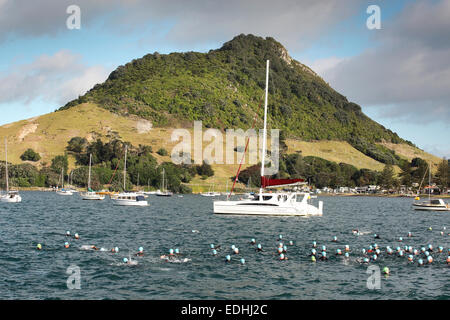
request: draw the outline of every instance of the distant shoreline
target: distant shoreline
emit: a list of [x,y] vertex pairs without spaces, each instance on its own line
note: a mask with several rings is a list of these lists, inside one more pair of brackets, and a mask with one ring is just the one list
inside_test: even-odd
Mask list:
[[[332,193],[322,193],[317,195],[315,194],[311,194],[316,196],[325,197],[335,197],[339,196],[344,197],[359,197],[363,196],[372,197],[377,197],[398,198],[409,198],[414,199],[416,195],[412,196],[407,196],[400,194],[365,194],[343,193],[336,194]],[[32,191],[51,192],[55,192],[56,190],[50,188],[36,187],[24,187],[20,188],[17,188],[17,190],[22,191]],[[450,195],[432,195],[431,198],[441,198],[450,199]],[[422,194],[418,196],[422,199],[428,198],[428,194]],[[245,194],[245,192],[241,193],[234,193],[237,195],[241,194]],[[85,189],[81,189],[75,188],[79,191]],[[191,194],[201,194],[200,192]]]

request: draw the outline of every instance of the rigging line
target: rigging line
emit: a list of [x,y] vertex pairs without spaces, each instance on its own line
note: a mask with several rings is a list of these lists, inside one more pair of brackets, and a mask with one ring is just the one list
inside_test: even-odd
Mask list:
[[[240,164],[237,171],[232,187],[228,196],[227,197],[228,200],[231,196],[234,189],[235,185],[238,180],[239,174],[240,173],[243,162],[245,159],[245,155],[247,151],[249,143],[250,137],[247,137],[246,145],[241,159]],[[254,129],[258,115],[257,117],[257,112],[256,111],[253,120],[252,129]],[[261,108],[262,104],[262,100],[261,100],[259,105],[259,109],[258,110]]]

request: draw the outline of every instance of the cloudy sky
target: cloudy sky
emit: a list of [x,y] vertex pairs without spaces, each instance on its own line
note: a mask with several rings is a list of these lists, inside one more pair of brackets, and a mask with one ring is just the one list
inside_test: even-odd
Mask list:
[[[226,1],[188,0],[52,0],[0,0],[0,125],[53,111],[68,101],[84,93],[95,84],[104,81],[110,72],[120,65],[151,52],[196,51],[204,52],[218,47],[239,33],[274,37],[286,47],[292,57],[309,66],[350,100],[360,104],[367,115],[427,151],[450,159],[450,0],[278,0],[230,0]],[[366,26],[368,5],[379,5],[381,12],[381,29],[371,30]],[[69,29],[65,23],[71,14],[66,11],[70,5],[77,5],[81,11],[81,29]]]

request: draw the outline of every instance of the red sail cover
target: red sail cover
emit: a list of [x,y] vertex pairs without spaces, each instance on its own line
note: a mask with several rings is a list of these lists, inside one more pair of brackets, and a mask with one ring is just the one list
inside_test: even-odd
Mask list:
[[261,184],[262,188],[264,188],[272,186],[272,187],[277,186],[288,185],[297,184],[305,181],[303,180],[305,179],[270,179],[263,176],[261,178]]

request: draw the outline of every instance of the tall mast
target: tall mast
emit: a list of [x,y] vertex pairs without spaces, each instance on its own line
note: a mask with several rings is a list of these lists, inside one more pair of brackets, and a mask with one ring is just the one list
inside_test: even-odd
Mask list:
[[124,170],[124,177],[123,181],[124,179],[123,185],[124,193],[126,190],[126,172],[127,156],[127,145],[125,145],[125,155]]
[[88,191],[90,191],[91,187],[91,168],[92,158],[92,154],[90,154],[89,168],[88,183]]
[[431,203],[431,160],[429,163],[429,200]]
[[9,193],[9,181],[8,168],[7,151],[7,140],[5,137],[5,161],[6,177],[6,192]]
[[[269,60],[267,60],[266,65],[266,78],[265,95],[264,114],[264,118],[263,139],[263,143],[261,159],[262,159],[261,168],[261,178],[265,177],[264,176],[265,152],[266,154],[266,143],[267,131],[266,133],[267,127],[267,114],[268,94],[268,90],[269,70]],[[263,189],[261,184],[260,191],[260,200],[262,200],[262,193]]]

